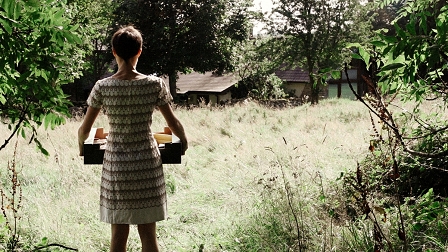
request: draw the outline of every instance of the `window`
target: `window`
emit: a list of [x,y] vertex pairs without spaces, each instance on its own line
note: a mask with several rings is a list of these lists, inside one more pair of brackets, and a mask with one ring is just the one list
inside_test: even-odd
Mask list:
[[[352,99],[356,99],[355,95],[353,93],[350,88],[348,83],[340,83],[341,90],[340,97],[341,98]],[[329,84],[328,87],[328,98],[337,98],[338,96],[338,85],[340,84]],[[358,91],[357,83],[355,82],[353,82],[351,83],[355,91],[358,92],[357,89]]]

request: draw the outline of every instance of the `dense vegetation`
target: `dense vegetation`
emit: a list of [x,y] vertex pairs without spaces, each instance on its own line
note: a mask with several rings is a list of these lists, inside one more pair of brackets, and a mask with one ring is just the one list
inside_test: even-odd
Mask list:
[[[302,211],[301,228],[309,241],[303,243],[312,251],[323,244],[328,249],[331,243],[341,249],[343,241],[338,239],[344,226],[333,227],[334,236],[330,236],[332,219],[328,213],[335,197],[339,198],[333,182],[341,173],[352,169],[367,151],[369,135],[369,120],[364,107],[355,101],[341,100],[326,100],[319,106],[306,105],[281,109],[249,101],[221,108],[204,106],[190,109],[176,108],[175,113],[185,125],[191,145],[181,165],[165,165],[167,186],[169,219],[158,224],[159,236],[162,251],[199,251],[202,246],[204,251],[268,251],[295,246],[296,228],[289,223],[292,217],[283,186],[290,186],[294,212]],[[12,196],[12,173],[16,172],[20,186],[16,185],[16,220],[11,214],[8,220],[12,229],[20,235],[16,247],[17,251],[28,251],[35,247],[54,243],[85,251],[108,251],[110,227],[98,220],[98,202],[101,165],[83,165],[83,158],[78,156],[76,145],[76,132],[82,118],[73,118],[63,126],[49,132],[41,142],[48,147],[49,157],[44,157],[23,139],[18,138],[0,154],[0,176],[4,179],[4,193]],[[10,231],[2,228],[0,232],[0,251],[11,245]],[[140,251],[138,236],[134,227],[130,236],[129,251]],[[164,125],[161,113],[155,113],[153,130],[162,129]],[[107,131],[107,118],[102,114],[94,126],[105,126]],[[1,128],[0,137],[8,134],[8,129]],[[5,219],[0,216],[0,226],[4,227]]]
[[[87,173],[74,153],[75,137],[66,138],[76,127],[79,117],[63,126],[61,135],[53,137],[45,129],[54,129],[68,120],[70,103],[62,88],[68,83],[84,85],[112,68],[106,52],[110,33],[122,22],[139,24],[149,21],[156,25],[144,35],[153,45],[167,45],[160,51],[169,53],[145,65],[159,74],[168,74],[172,83],[177,72],[200,71],[235,71],[240,74],[241,92],[263,100],[284,96],[281,90],[282,83],[271,74],[282,64],[308,66],[314,91],[318,91],[320,81],[341,70],[348,54],[364,62],[369,72],[364,78],[371,92],[348,105],[330,101],[315,106],[287,107],[280,110],[252,103],[221,108],[202,106],[191,111],[181,108],[177,110],[191,126],[188,133],[193,136],[193,150],[183,166],[169,167],[175,171],[166,180],[176,204],[185,199],[190,188],[197,189],[193,195],[201,207],[209,207],[203,202],[210,202],[227,211],[215,222],[213,213],[180,204],[167,224],[160,227],[166,250],[303,251],[439,251],[447,249],[448,230],[445,216],[447,205],[445,188],[448,146],[446,111],[448,55],[448,8],[444,0],[399,1],[395,0],[371,1],[363,8],[347,7],[352,1],[298,1],[278,1],[268,29],[274,35],[252,40],[245,36],[249,27],[249,17],[257,17],[246,1],[186,1],[141,1],[161,15],[146,20],[144,15],[128,15],[138,12],[125,2],[103,0],[97,4],[83,0],[59,1],[33,1],[0,0],[0,117],[5,126],[0,137],[6,141],[0,147],[2,159],[0,174],[3,179],[1,188],[0,249],[24,251],[48,246],[51,241],[63,243],[49,248],[62,249],[64,244],[88,250],[107,250],[107,237],[94,219],[95,210],[84,212],[82,208],[95,208],[94,189],[86,192],[87,199],[74,199],[71,190],[94,188],[99,169]],[[336,126],[347,127],[343,133],[355,133],[354,129],[372,130],[351,146],[370,150],[363,156],[351,156],[352,165],[332,158],[336,150],[343,149],[340,155],[349,155],[352,150],[334,144],[327,132]],[[30,159],[25,158],[22,149],[31,152],[22,141],[35,142],[40,152],[55,159],[48,167],[44,155]],[[60,209],[57,228],[46,223],[47,205]],[[223,176],[229,179],[227,186],[215,188],[214,176]],[[82,237],[74,241],[64,224],[68,221]],[[338,176],[324,176],[318,172],[321,168],[344,171]],[[205,55],[192,56],[188,45],[204,48]],[[22,137],[15,149],[10,143],[16,134]],[[235,170],[246,179],[233,184]],[[187,180],[195,173],[202,174],[194,182]],[[299,139],[312,139],[313,145],[308,142],[298,145]],[[236,198],[228,197],[234,189],[238,192]],[[307,153],[324,154],[314,159]],[[377,22],[376,16],[391,22]],[[77,201],[76,207],[63,205]],[[33,197],[46,190],[45,196]],[[188,233],[180,224],[191,228]],[[271,142],[280,140],[283,146]],[[246,143],[260,143],[256,147]],[[179,199],[179,191],[186,192]],[[94,232],[102,237],[91,237]],[[97,231],[84,233],[84,229]],[[217,169],[224,173],[213,174]]]

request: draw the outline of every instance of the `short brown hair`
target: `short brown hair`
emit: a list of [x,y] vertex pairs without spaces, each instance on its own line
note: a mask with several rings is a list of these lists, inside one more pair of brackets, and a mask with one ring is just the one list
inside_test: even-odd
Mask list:
[[117,55],[126,61],[135,56],[142,47],[143,40],[140,32],[132,26],[127,26],[122,28],[115,32],[112,38],[111,44]]

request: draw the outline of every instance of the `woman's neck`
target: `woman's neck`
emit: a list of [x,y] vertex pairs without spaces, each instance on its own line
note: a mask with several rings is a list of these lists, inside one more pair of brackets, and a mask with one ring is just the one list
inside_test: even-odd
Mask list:
[[116,60],[118,65],[118,69],[117,72],[111,77],[118,79],[139,79],[143,77],[145,76],[136,70],[137,60],[132,58],[127,61],[125,61],[122,59],[116,56]]

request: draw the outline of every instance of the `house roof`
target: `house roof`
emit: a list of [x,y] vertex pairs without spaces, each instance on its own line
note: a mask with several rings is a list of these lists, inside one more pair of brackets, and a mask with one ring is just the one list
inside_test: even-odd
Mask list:
[[203,74],[197,72],[193,72],[188,74],[180,74],[178,79],[176,83],[177,90],[177,94],[184,94],[188,92],[203,92],[220,93],[226,90],[232,86],[237,83],[237,78],[233,75],[227,74],[220,76],[212,74],[212,72],[207,72]]
[[289,82],[294,82],[309,83],[309,76],[307,71],[305,71],[299,67],[294,67],[296,68],[275,71],[275,73],[281,80]]
[[[225,91],[229,88],[236,84],[238,80],[235,75],[229,74],[220,75],[216,75],[211,72],[207,72],[203,74],[197,72],[193,72],[188,74],[179,74],[179,77],[176,83],[177,94],[185,94],[189,92],[195,92],[216,93],[220,93]],[[303,70],[298,67],[292,69],[278,70],[274,72],[278,77],[284,81],[291,82],[308,83],[309,79],[308,72]],[[165,81],[168,83],[168,79],[166,77]]]

